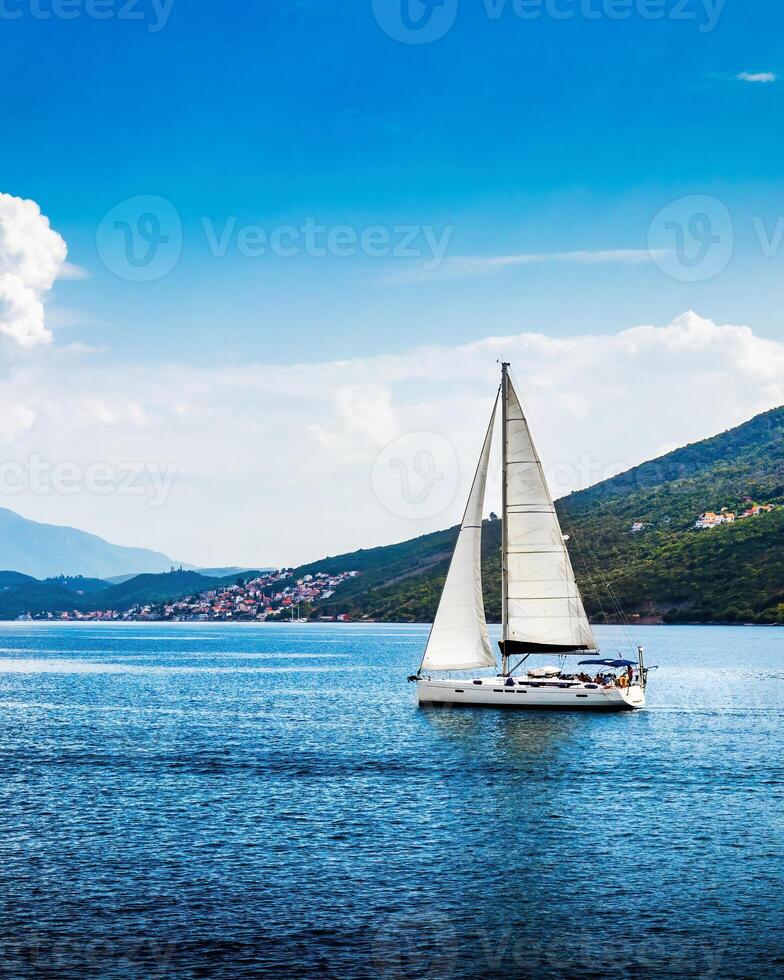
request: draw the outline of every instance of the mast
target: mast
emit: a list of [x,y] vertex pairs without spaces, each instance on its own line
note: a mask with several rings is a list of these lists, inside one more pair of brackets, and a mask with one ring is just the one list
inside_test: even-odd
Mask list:
[[502,617],[502,639],[504,643],[502,657],[502,674],[506,675],[508,667],[508,658],[506,654],[507,626],[508,619],[507,612],[507,555],[508,551],[507,486],[507,465],[508,448],[507,444],[508,386],[508,372],[509,364],[502,361],[502,379],[501,388],[502,410],[502,472],[501,476],[502,490],[502,506],[501,510],[502,524],[501,565]]

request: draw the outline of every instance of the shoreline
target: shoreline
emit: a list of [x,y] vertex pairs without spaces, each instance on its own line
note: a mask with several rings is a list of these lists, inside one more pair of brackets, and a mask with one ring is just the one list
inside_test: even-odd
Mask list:
[[[225,626],[248,627],[276,627],[289,629],[293,627],[340,627],[385,626],[430,628],[433,624],[429,621],[370,620],[336,621],[308,621],[293,623],[288,621],[222,620],[182,620],[160,619],[130,620],[121,619],[113,620],[10,619],[0,619],[0,628],[7,626],[48,626],[93,627],[119,626],[124,627],[147,626],[182,626],[205,627]],[[724,622],[708,622],[696,621],[673,623],[658,622],[616,623],[593,623],[594,626],[633,629],[637,627],[653,627],[676,628],[680,627],[753,628],[763,628],[784,629],[784,623]],[[489,623],[488,626],[499,626],[499,623]]]

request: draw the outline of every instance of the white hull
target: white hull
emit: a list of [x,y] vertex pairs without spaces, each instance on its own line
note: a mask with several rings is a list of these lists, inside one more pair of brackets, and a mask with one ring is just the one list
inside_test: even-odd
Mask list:
[[636,683],[626,688],[560,681],[534,681],[527,677],[513,677],[514,685],[505,685],[505,678],[485,678],[478,679],[431,679],[421,678],[417,681],[418,697],[420,705],[464,705],[528,709],[543,708],[582,710],[634,710],[645,707],[645,694],[641,686]]

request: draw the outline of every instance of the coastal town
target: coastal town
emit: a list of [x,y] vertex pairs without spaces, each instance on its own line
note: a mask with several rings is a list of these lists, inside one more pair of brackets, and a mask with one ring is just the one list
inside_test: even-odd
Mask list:
[[719,512],[708,511],[700,515],[694,525],[695,529],[711,529],[726,524],[732,524],[737,521],[759,516],[764,513],[768,513],[776,509],[774,505],[770,504],[757,505],[753,504],[742,511],[737,513],[724,506]]
[[[760,516],[778,509],[781,505],[771,504],[756,504],[747,499],[744,503],[744,509],[737,512],[731,510],[727,507],[722,507],[719,512],[707,511],[699,515],[692,526],[693,529],[700,530],[713,529],[726,524],[733,524],[739,521]],[[638,534],[654,526],[649,522],[635,521],[629,529],[629,533]]]
[[[22,617],[26,619],[72,621],[136,621],[205,622],[209,621],[238,622],[307,622],[309,612],[315,604],[330,599],[342,584],[360,574],[356,571],[345,571],[338,574],[315,573],[293,580],[291,570],[275,570],[245,580],[241,575],[234,583],[175,600],[134,605],[126,609],[75,610],[54,614],[50,612]],[[349,622],[350,616],[345,613],[319,615],[315,618],[321,622]]]

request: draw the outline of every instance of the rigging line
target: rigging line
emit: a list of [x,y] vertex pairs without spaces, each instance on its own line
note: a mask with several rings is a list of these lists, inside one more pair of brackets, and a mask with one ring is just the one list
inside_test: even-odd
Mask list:
[[629,624],[616,593],[614,591],[607,575],[598,560],[594,557],[595,566],[611,606],[613,614],[617,622],[621,627],[626,640],[632,645],[633,639],[629,633]]
[[[597,573],[601,578],[612,608],[627,642],[634,648],[637,644],[637,638],[633,635],[631,624],[623,609],[619,599],[600,564],[594,552],[586,545],[591,560]],[[584,553],[578,536],[576,540],[579,553],[585,565],[589,579],[593,586],[593,578],[590,573],[588,559]],[[607,616],[597,590],[595,595],[603,616],[607,619]],[[616,558],[620,560],[620,556],[615,552]]]
[[579,536],[570,535],[570,539],[575,540],[578,552],[595,599],[599,607],[599,610],[605,623],[608,624],[608,616],[601,599],[601,593],[599,589],[596,585],[592,576],[589,563],[581,547]]
[[605,587],[611,600],[620,626],[628,642],[632,645],[634,644],[634,638],[631,632],[631,624],[623,608],[621,601],[612,584],[609,580],[609,576],[606,576]]
[[[634,635],[632,625],[626,614],[619,597],[615,591],[614,587],[607,576],[608,580],[606,584],[609,593],[613,599],[617,608],[621,625],[631,646],[639,647],[639,638]],[[614,545],[608,543],[608,548],[620,567],[623,563],[623,559],[620,553]]]
[[617,594],[611,582],[607,581],[607,585],[608,591],[614,601],[617,608],[621,626],[625,634],[628,641],[631,646],[638,646],[637,638],[633,635],[633,627],[624,610],[620,598]]

